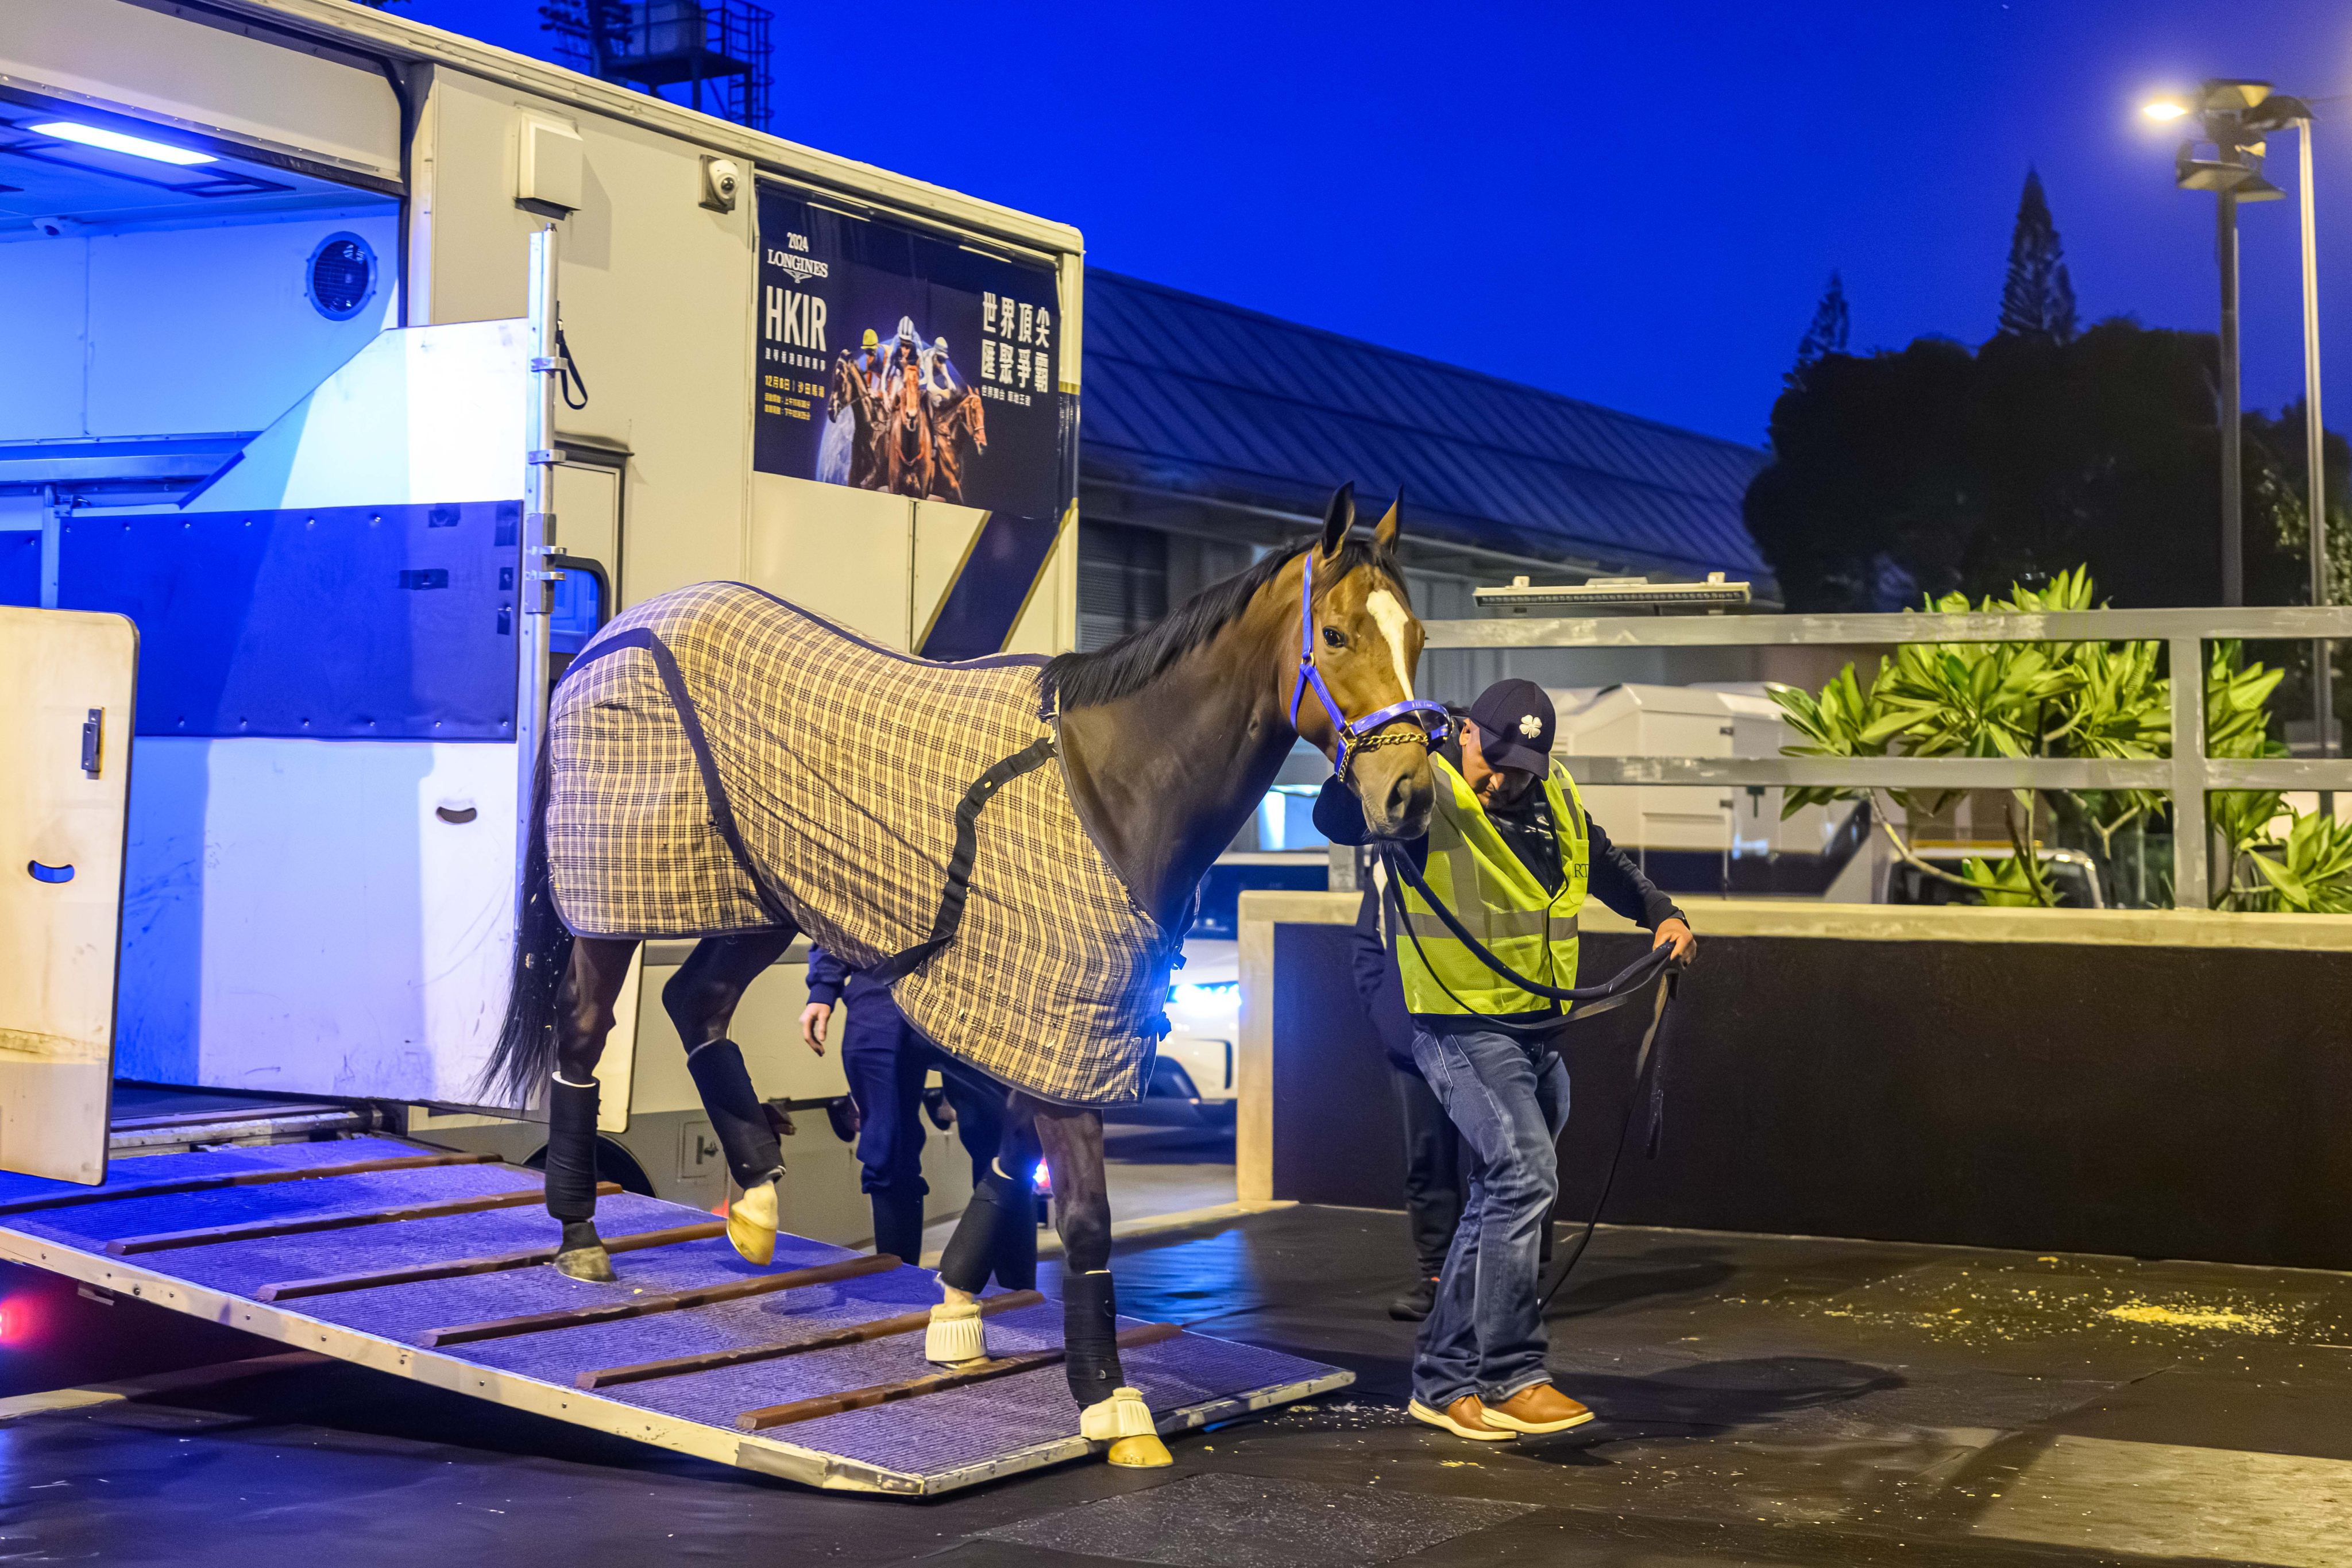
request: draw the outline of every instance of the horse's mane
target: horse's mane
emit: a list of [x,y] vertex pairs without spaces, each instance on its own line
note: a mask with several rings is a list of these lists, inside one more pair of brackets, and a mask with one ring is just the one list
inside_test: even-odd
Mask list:
[[[1267,555],[1238,574],[1208,586],[1150,626],[1129,634],[1094,652],[1066,652],[1048,660],[1042,677],[1044,695],[1065,710],[1105,704],[1129,697],[1152,682],[1182,656],[1206,644],[1239,616],[1288,563],[1314,545],[1302,545]],[[1318,575],[1333,584],[1359,568],[1370,566],[1388,575],[1401,595],[1407,594],[1403,574],[1393,553],[1350,539],[1328,567],[1318,562]]]

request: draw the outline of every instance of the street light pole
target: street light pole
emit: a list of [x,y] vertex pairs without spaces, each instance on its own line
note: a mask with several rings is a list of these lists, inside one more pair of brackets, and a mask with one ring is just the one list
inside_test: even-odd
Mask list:
[[[2307,516],[2311,604],[2320,607],[2330,602],[2326,539],[2325,426],[2322,412],[2316,277],[2313,120],[2306,111],[2294,121],[2299,135],[2299,201],[2305,374]],[[2325,759],[2334,753],[2331,647],[2325,639],[2314,645],[2314,701],[2317,755]],[[2322,816],[2334,816],[2333,795],[2323,792],[2319,804]]]
[[2244,604],[2242,520],[2242,461],[2239,258],[2236,191],[2229,187],[2216,192],[2217,235],[2216,250],[2221,289],[2220,340],[2221,376],[2219,421],[2220,428],[2221,498],[2222,603],[2229,607]]
[[2182,189],[2212,191],[2216,198],[2216,257],[2221,286],[2220,382],[2216,395],[2221,456],[2222,600],[2231,607],[2244,603],[2241,342],[2237,209],[2242,201],[2280,200],[2285,194],[2260,176],[2263,132],[2286,124],[2277,110],[2304,111],[2299,100],[2272,98],[2271,83],[2239,79],[2211,79],[2200,85],[2193,108],[2172,100],[2145,106],[2158,120],[2193,116],[2205,140],[2214,144],[2214,159],[2196,158],[2197,139],[2183,142],[2177,156],[2176,183]]

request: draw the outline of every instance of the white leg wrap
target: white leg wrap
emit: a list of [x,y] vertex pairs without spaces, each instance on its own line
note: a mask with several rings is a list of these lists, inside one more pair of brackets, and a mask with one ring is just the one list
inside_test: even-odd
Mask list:
[[751,1189],[730,1205],[727,1222],[727,1234],[731,1245],[748,1261],[762,1266],[772,1262],[779,1223],[780,1206],[776,1184],[772,1180]]
[[1081,1436],[1090,1441],[1111,1441],[1122,1438],[1154,1435],[1156,1429],[1150,1411],[1138,1389],[1119,1386],[1108,1398],[1084,1409],[1081,1414]]
[[945,1303],[933,1307],[926,1331],[925,1360],[935,1363],[956,1364],[987,1358],[984,1321],[976,1302]]

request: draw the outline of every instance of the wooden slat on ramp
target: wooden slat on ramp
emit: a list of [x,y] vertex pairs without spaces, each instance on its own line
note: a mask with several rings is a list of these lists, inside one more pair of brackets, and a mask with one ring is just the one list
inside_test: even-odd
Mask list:
[[[575,1379],[575,1386],[589,1390],[662,1377],[680,1375],[823,1350],[927,1330],[931,1310],[926,1309],[860,1324],[808,1339],[776,1344],[758,1345],[582,1372]],[[983,1299],[977,1306],[983,1317],[1042,1303],[1046,1298],[1032,1289]]]
[[[264,1284],[255,1293],[261,1301],[275,1301],[528,1268],[553,1262],[559,1250],[551,1245],[488,1256]],[[608,1255],[723,1237],[728,1229],[724,1221],[712,1220],[632,1236],[604,1238]]]
[[495,1338],[581,1327],[708,1305],[891,1271],[900,1267],[900,1260],[892,1255],[877,1255],[740,1280],[654,1295],[635,1296],[623,1301],[497,1319],[424,1331],[419,1342],[436,1348]]

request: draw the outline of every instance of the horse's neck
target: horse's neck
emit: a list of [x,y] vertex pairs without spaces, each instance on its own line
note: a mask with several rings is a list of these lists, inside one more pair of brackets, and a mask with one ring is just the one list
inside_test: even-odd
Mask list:
[[1196,884],[1262,802],[1296,738],[1268,672],[1283,641],[1283,630],[1255,612],[1243,617],[1129,698],[1067,712],[1062,719],[1063,749],[1078,810],[1137,899],[1165,927],[1178,924]]

